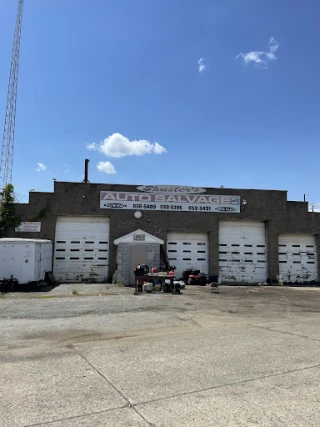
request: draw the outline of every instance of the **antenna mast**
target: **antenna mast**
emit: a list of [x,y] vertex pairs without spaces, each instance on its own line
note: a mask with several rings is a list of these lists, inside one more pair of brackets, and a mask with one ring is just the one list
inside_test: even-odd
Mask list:
[[15,123],[16,111],[16,106],[18,83],[19,60],[22,20],[24,0],[18,0],[18,6],[12,53],[10,72],[5,115],[4,129],[2,143],[0,167],[0,193],[7,184],[12,183],[12,171],[13,165],[14,143]]

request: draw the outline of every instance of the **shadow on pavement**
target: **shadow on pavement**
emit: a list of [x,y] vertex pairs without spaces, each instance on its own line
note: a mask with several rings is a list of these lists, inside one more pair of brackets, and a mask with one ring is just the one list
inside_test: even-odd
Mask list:
[[18,292],[20,293],[41,292],[41,293],[45,292],[49,292],[51,291],[60,285],[60,283],[49,284],[45,282],[41,283],[31,284],[22,285],[18,284],[15,284],[13,288],[9,286],[10,287],[3,287],[1,290],[1,294],[12,293]]

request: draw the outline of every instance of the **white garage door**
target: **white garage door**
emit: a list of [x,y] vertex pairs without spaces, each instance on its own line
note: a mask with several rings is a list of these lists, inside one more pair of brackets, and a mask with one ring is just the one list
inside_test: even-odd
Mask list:
[[79,281],[105,281],[108,276],[109,225],[109,219],[104,217],[59,217],[57,221],[56,228],[54,262],[54,274],[57,280],[62,281],[70,281],[74,282]]
[[252,222],[244,221],[240,222],[222,221],[219,226],[219,280],[223,283],[250,283],[265,282],[267,278],[267,253],[265,229],[265,224],[262,222]]
[[167,250],[169,263],[176,266],[176,270],[175,273],[178,278],[182,277],[182,272],[186,269],[197,269],[206,274],[209,272],[208,259],[208,233],[191,233],[169,232],[167,238]]
[[278,243],[279,245],[279,275],[284,282],[309,282],[318,279],[317,258],[315,235],[293,234],[291,235],[280,235]]

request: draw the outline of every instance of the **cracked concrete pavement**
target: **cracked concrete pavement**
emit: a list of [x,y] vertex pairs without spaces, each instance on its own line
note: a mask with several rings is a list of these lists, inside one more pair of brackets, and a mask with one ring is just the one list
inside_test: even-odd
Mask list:
[[126,426],[135,427],[220,426],[224,427],[273,426],[318,426],[320,422],[319,398],[320,362],[320,289],[221,287],[220,294],[213,294],[210,287],[192,287],[185,290],[182,295],[158,294],[133,296],[133,289],[122,289],[94,295],[94,287],[88,289],[88,296],[70,296],[71,286],[65,285],[66,294],[56,289],[51,298],[42,298],[43,294],[14,294],[0,300],[0,396],[2,407],[0,414],[0,425],[4,427]]

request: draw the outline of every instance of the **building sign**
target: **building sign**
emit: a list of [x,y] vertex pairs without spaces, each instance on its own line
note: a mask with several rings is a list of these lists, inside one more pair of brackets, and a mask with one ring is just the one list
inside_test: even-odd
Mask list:
[[167,211],[200,212],[213,212],[236,213],[240,213],[240,196],[219,195],[175,194],[143,193],[125,192],[103,191],[100,194],[100,208],[113,210],[118,209],[128,210]]
[[150,185],[148,186],[141,186],[137,187],[138,190],[143,192],[152,193],[178,194],[194,194],[205,193],[206,189],[198,187],[183,186],[171,185]]
[[41,230],[41,222],[23,222],[17,227],[15,227],[15,231],[18,232],[40,232]]
[[145,234],[134,234],[133,238],[135,242],[136,241],[145,241]]

